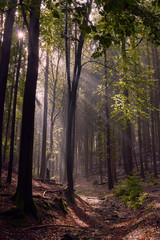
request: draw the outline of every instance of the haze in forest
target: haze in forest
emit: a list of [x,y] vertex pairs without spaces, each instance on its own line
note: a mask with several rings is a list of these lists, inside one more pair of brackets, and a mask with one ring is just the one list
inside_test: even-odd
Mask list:
[[112,0],[103,1],[99,0],[74,1],[70,0],[50,0],[40,1],[12,0],[8,1],[1,1],[0,6],[0,186],[4,184],[1,180],[1,172],[5,169],[8,175],[7,182],[12,183],[12,172],[18,173],[17,189],[13,197],[17,206],[36,215],[40,219],[32,197],[32,179],[52,179],[61,184],[65,184],[68,198],[73,204],[75,200],[75,192],[74,183],[82,177],[99,184],[106,184],[106,189],[113,189],[122,174],[126,177],[131,176],[136,172],[143,180],[150,171],[154,178],[158,178],[160,158],[160,118],[159,114],[160,100],[160,79],[159,50],[160,37],[159,33],[160,21],[160,1],[124,0],[120,1]]

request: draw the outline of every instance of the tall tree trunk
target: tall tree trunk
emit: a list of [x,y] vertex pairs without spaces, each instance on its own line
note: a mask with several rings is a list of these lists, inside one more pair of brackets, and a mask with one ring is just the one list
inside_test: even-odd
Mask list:
[[[152,139],[151,137],[152,145],[152,157],[153,163],[154,177],[157,178],[158,178],[157,168],[156,159],[156,151],[155,136],[155,113],[154,115],[155,111],[153,110],[151,110],[151,133]],[[151,88],[151,104],[154,105],[153,98],[154,100],[154,92]]]
[[[73,179],[73,164],[74,162],[73,145],[74,121],[76,105],[77,93],[78,85],[80,77],[82,65],[81,67],[81,60],[83,45],[84,43],[85,33],[83,32],[80,33],[75,60],[72,83],[71,82],[69,58],[68,37],[68,5],[66,2],[66,15],[65,36],[65,40],[66,60],[67,82],[68,82],[68,105],[67,122],[66,143],[66,159],[67,171],[68,191],[68,196],[71,202],[75,202],[74,198]],[[88,0],[88,10],[86,15],[84,18],[84,22],[88,24],[88,19],[90,14],[92,2],[92,0]]]
[[2,12],[0,15],[0,56],[1,54],[1,50],[3,35],[3,25],[4,19],[4,15]]
[[123,159],[124,171],[126,175],[127,173],[127,163],[126,152],[126,148],[125,133],[125,129],[122,129],[122,151]]
[[[52,155],[53,157],[53,133],[54,125],[57,115],[58,117],[58,112],[55,116],[56,99],[56,93],[58,78],[59,69],[59,65],[61,57],[61,55],[58,49],[58,57],[55,76],[54,78],[54,72],[52,58],[51,61],[51,68],[52,78],[54,83],[53,90],[53,98],[51,114],[51,118],[50,125],[51,123],[50,132],[50,142],[49,149],[50,151],[47,156],[47,162]],[[53,169],[54,167],[54,160],[53,162]]]
[[28,58],[27,73],[24,93],[23,110],[22,122],[21,137],[20,149],[19,168],[17,189],[15,194],[17,206],[24,210],[26,212],[30,212],[34,215],[40,220],[40,217],[34,203],[32,196],[32,166],[33,148],[34,126],[35,102],[36,88],[38,73],[38,67],[39,49],[38,45],[39,41],[39,20],[41,0],[36,1],[32,0],[31,4],[30,17],[30,21],[28,27],[29,34],[28,45]]
[[88,170],[89,165],[88,152],[88,144],[89,140],[88,125],[88,108],[86,104],[85,107],[85,114],[83,122],[84,120],[84,161],[85,173],[85,177],[87,180],[88,182],[88,177],[89,171],[88,173],[89,168]]
[[105,86],[106,90],[105,88],[106,98],[106,104],[105,108],[107,121],[106,125],[107,131],[107,161],[108,177],[108,186],[109,190],[113,188],[113,179],[111,165],[111,139],[110,124],[110,120],[109,103],[109,94],[107,80],[107,62],[106,49],[105,52]]
[[[3,43],[1,48],[0,65],[0,107],[0,187],[1,185],[1,177],[2,159],[2,138],[3,120],[4,107],[5,97],[6,87],[7,83],[8,73],[8,69],[10,58],[10,52],[12,37],[12,32],[14,21],[15,11],[15,7],[13,7],[8,10],[5,22],[4,34]],[[13,4],[17,2],[14,0],[11,0],[8,2]]]
[[[152,150],[152,159],[153,163],[154,177],[157,178],[158,176],[157,171],[156,158],[156,154],[155,137],[155,114],[154,114],[155,112],[152,108],[150,113],[151,117],[151,134]],[[153,88],[151,86],[150,89],[150,101],[153,106],[155,106],[155,102],[153,101],[155,101],[154,94],[155,92]],[[147,50],[148,64],[149,66],[150,76],[151,78],[151,67],[150,56],[149,47],[147,43]]]
[[143,144],[143,148],[144,162],[145,170],[148,170],[148,152],[150,148],[150,142],[149,138],[150,138],[148,126],[148,120],[144,119],[143,118],[142,124],[142,128]]
[[19,76],[20,72],[21,62],[22,43],[22,40],[20,40],[19,44],[18,42],[19,48],[19,57],[18,61],[16,77],[15,88],[14,95],[13,108],[12,123],[11,130],[11,134],[10,141],[11,139],[10,148],[10,156],[9,160],[8,171],[7,182],[11,183],[12,175],[13,157],[14,159],[13,153],[14,155],[14,144],[15,132],[15,128],[16,112],[17,97],[18,87]]
[[143,161],[142,146],[142,140],[141,125],[141,120],[139,116],[138,117],[138,135],[139,149],[140,164],[140,170],[141,174],[140,174],[143,179],[145,178],[144,173]]
[[13,76],[11,88],[10,97],[9,105],[8,110],[7,122],[6,126],[5,141],[3,153],[3,163],[5,162],[6,158],[7,145],[8,139],[8,135],[10,123],[11,110],[12,104],[12,99],[14,86],[15,72],[17,71],[14,71]]
[[41,166],[41,171],[40,176],[43,180],[44,178],[45,180],[47,167],[46,154],[46,148],[47,132],[47,118],[48,102],[48,82],[49,66],[49,58],[48,53],[47,51],[46,62],[45,76],[44,93],[44,104],[43,121],[43,126],[42,143],[42,149]]
[[156,46],[153,45],[152,47],[153,63],[154,72],[154,76],[155,82],[154,80],[155,90],[155,104],[156,108],[155,113],[155,128],[157,129],[156,134],[156,141],[157,145],[156,147],[158,154],[159,162],[160,160],[160,121],[159,110],[158,110],[160,106],[160,77],[159,60],[158,52]]
[[[127,165],[126,167],[127,175],[131,174],[131,173],[133,170],[132,150],[132,131],[130,119],[127,117],[126,121],[126,125],[124,131],[124,142],[125,146],[126,164]],[[129,99],[128,83],[126,79],[125,80],[126,76],[125,77],[126,73],[127,75],[125,67],[127,59],[126,58],[125,40],[125,38],[122,42],[122,53],[124,68],[124,72],[125,72],[124,76],[124,80],[126,84],[125,88],[124,89],[124,95],[126,99],[126,104],[129,104]]]
[[41,150],[41,146],[40,148],[41,144],[41,135],[39,131],[38,136],[38,156],[37,169],[37,176],[40,177],[40,160]]

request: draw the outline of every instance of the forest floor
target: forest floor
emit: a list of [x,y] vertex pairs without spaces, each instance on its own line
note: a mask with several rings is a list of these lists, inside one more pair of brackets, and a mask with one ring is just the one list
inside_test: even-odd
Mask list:
[[[11,194],[15,193],[17,179],[17,175],[13,174],[12,184],[5,184],[5,188],[0,189],[0,240],[10,239],[11,240],[52,240],[71,239],[90,240],[94,239],[99,240],[107,239],[116,240],[126,240],[130,239],[145,240],[160,240],[160,181],[158,180],[156,184],[152,183],[144,183],[143,185],[144,191],[150,195],[150,199],[145,206],[137,210],[128,208],[120,199],[115,198],[112,191],[108,191],[106,185],[93,184],[93,180],[88,181],[82,177],[77,178],[75,183],[76,197],[76,205],[68,203],[63,186],[54,183],[54,181],[46,182],[35,180],[33,180],[33,197],[41,213],[43,222],[42,224],[38,224],[36,220],[30,216],[24,221],[20,216],[14,219],[8,216],[5,216],[1,213],[15,205],[10,199]],[[2,174],[2,179],[4,184],[6,178],[6,174],[5,170]],[[74,236],[76,238],[63,238],[67,233],[69,237]],[[67,204],[65,209],[65,203]]]

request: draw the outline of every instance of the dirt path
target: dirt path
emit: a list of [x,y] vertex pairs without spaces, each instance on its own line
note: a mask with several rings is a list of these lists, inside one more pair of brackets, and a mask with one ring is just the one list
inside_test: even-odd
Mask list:
[[[77,181],[82,183],[80,184],[76,183],[75,187],[78,193],[82,193],[81,198],[91,206],[92,206],[92,217],[96,219],[101,229],[101,234],[103,234],[103,238],[98,237],[101,239],[119,239],[127,240],[131,239],[152,240],[160,240],[160,185],[153,186],[149,186],[145,183],[143,187],[145,192],[149,193],[151,198],[146,206],[138,210],[132,210],[125,206],[123,202],[113,196],[112,192],[107,190],[107,187],[103,185],[94,185],[84,179]],[[97,234],[99,231],[99,227],[97,227]]]
[[[0,215],[0,240],[21,240],[19,239],[28,240],[61,240],[66,233],[76,236],[81,240],[101,240],[105,239],[118,240],[160,240],[160,185],[150,186],[144,184],[144,190],[150,194],[151,199],[146,206],[138,210],[132,210],[125,206],[123,202],[113,196],[112,191],[108,191],[106,185],[93,185],[91,181],[86,181],[83,177],[76,180],[75,188],[76,192],[76,199],[77,205],[67,203],[68,214],[64,213],[57,204],[56,199],[62,198],[67,200],[64,190],[62,186],[47,183],[39,181],[33,181],[33,192],[34,198],[43,218],[43,225],[39,226],[33,218],[30,218],[27,226],[23,226],[16,228],[8,224]],[[1,204],[0,209],[3,210],[12,206],[13,204],[7,194],[11,194],[15,191],[17,175],[14,175],[13,183],[10,185],[6,185],[6,189],[0,189],[0,202]],[[48,191],[44,197],[43,195],[46,190]]]

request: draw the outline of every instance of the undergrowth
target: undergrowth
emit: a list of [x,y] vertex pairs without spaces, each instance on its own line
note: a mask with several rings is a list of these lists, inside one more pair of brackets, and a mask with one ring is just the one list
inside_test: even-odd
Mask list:
[[136,173],[134,173],[120,183],[119,187],[115,190],[114,189],[114,194],[116,197],[120,197],[124,203],[128,206],[132,208],[136,208],[137,209],[144,205],[149,198],[149,194],[143,191],[143,189],[141,185],[142,180],[140,178]]

